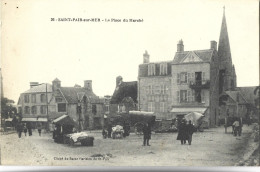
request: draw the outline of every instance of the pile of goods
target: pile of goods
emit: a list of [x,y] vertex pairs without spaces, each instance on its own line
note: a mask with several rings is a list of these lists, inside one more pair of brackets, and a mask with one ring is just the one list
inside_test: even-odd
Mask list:
[[122,126],[118,125],[114,126],[116,127],[112,127],[112,138],[115,139],[119,139],[123,138],[124,131]]
[[87,133],[88,132],[80,132],[78,133],[67,134],[66,136],[67,140],[68,140],[67,143],[71,145],[75,145],[73,144],[79,142],[82,144],[80,145],[87,146],[93,146],[93,143],[94,137],[90,137]]

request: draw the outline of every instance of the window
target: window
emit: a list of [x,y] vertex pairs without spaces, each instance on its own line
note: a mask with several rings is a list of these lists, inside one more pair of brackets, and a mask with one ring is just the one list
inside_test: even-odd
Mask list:
[[41,94],[40,97],[42,103],[46,103],[46,95],[45,94]]
[[25,106],[24,112],[26,113],[24,114],[30,114],[30,107],[29,106]]
[[160,75],[167,75],[167,63],[161,63],[160,66]]
[[195,95],[194,90],[187,90],[187,98],[188,102],[194,102],[194,93]]
[[25,103],[29,103],[29,96],[30,95],[26,94],[24,96],[24,101]]
[[46,114],[47,110],[47,106],[44,105],[40,107],[40,113],[42,114]]
[[165,102],[160,102],[160,112],[165,112]]
[[32,103],[36,103],[36,94],[33,94],[32,93],[31,98]]
[[105,111],[108,112],[109,112],[109,105],[106,105],[105,107]]
[[22,112],[22,107],[18,107],[18,113],[21,114]]
[[55,100],[57,103],[62,102],[63,99],[60,97],[56,97]]
[[166,94],[167,88],[167,86],[166,85],[162,85],[160,86],[161,90],[161,94]]
[[200,90],[196,90],[195,93],[195,101],[201,103],[202,99],[201,92]]
[[187,102],[187,90],[180,90],[180,102]]
[[37,107],[36,106],[32,106],[31,109],[31,113],[33,114],[37,114]]
[[155,64],[149,64],[148,67],[148,76],[151,76],[156,74],[155,71]]
[[148,102],[148,112],[154,112],[155,108],[155,106],[154,102]]
[[59,103],[58,106],[58,112],[66,112],[66,103]]
[[93,104],[92,107],[92,112],[95,116],[97,112],[97,105]]
[[187,77],[188,78],[187,72],[183,72],[181,73],[177,73],[177,84],[187,83],[187,79],[188,81]]

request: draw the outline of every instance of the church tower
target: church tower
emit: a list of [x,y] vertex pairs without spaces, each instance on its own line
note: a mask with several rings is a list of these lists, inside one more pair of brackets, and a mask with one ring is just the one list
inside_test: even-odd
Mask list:
[[223,10],[223,15],[221,29],[220,33],[218,50],[219,62],[219,91],[220,95],[223,91],[230,90],[234,90],[234,86],[236,82],[236,75],[234,72],[233,68],[231,52],[228,34],[226,19],[225,14],[225,6]]

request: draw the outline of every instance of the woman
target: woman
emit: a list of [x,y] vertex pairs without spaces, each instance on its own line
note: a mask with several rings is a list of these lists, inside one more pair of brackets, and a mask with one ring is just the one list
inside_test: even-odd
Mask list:
[[188,135],[186,129],[186,121],[184,120],[182,120],[180,124],[178,129],[178,133],[177,140],[181,140],[181,144],[184,145],[182,144],[186,144],[186,140],[188,140]]

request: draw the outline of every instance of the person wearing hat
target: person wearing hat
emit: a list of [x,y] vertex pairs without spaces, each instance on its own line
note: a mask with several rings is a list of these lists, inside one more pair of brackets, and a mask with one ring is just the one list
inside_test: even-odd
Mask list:
[[189,120],[188,125],[186,127],[187,137],[188,135],[188,141],[189,145],[191,145],[192,139],[192,134],[194,133],[195,129],[194,125],[192,124],[191,120]]
[[178,129],[178,133],[177,140],[180,140],[182,145],[185,144],[186,144],[186,140],[188,140],[188,137],[186,129],[187,125],[186,127],[186,121],[184,120],[183,119],[179,125]]

